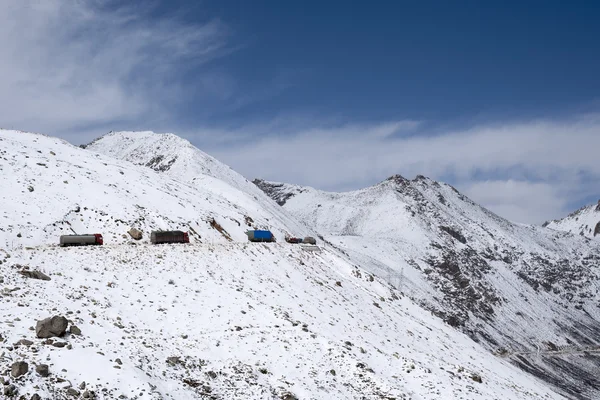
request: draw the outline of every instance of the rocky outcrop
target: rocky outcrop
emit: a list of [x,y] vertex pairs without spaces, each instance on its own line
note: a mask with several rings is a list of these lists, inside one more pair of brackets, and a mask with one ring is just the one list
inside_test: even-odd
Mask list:
[[35,330],[37,338],[43,338],[60,337],[64,335],[67,329],[68,323],[67,319],[62,316],[54,316],[37,322]]

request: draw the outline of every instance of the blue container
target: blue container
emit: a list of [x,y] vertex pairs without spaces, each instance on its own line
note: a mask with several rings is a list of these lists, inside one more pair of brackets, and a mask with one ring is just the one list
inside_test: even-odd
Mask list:
[[246,233],[250,241],[257,242],[269,242],[274,241],[274,236],[270,231],[266,230],[250,230],[246,232]]

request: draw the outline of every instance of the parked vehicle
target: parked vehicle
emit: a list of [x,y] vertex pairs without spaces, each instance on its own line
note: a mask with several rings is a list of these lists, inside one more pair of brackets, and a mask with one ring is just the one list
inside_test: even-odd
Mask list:
[[302,239],[301,238],[291,237],[286,237],[286,242],[294,244],[301,243],[302,243]]
[[316,239],[313,237],[305,237],[302,241],[302,243],[308,243],[306,244],[316,245]]
[[60,247],[71,246],[75,246],[98,245],[103,245],[103,238],[101,234],[85,234],[81,235],[60,235]]
[[251,242],[274,242],[276,241],[274,236],[271,231],[265,230],[248,230],[250,231],[246,231],[248,238]]
[[178,231],[151,231],[151,243],[155,244],[168,243],[189,243],[189,237],[188,232]]

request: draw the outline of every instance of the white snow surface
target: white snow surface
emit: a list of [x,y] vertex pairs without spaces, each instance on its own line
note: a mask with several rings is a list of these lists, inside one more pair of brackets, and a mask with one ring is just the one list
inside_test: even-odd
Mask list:
[[547,222],[545,226],[551,229],[568,232],[582,236],[588,237],[594,239],[600,238],[600,201],[596,204],[594,204],[583,207],[564,218]]
[[[412,299],[491,349],[505,354],[526,371],[545,376],[548,381],[561,387],[569,397],[579,399],[600,399],[599,383],[582,383],[594,375],[600,366],[598,358],[578,356],[583,352],[600,348],[600,248],[597,241],[546,228],[512,223],[477,205],[450,186],[422,176],[409,180],[396,175],[372,187],[345,193],[333,193],[295,185],[257,180],[256,184],[296,217],[324,236],[327,241],[348,255],[353,262],[385,280]],[[513,357],[517,355],[530,357],[525,361]],[[558,354],[554,348],[570,350]]]
[[[335,248],[319,242],[321,251],[304,251],[302,246],[283,243],[254,244],[244,240],[245,217],[274,230],[280,236],[290,231],[296,234],[312,233],[272,202],[218,162],[208,171],[193,163],[183,170],[194,174],[176,177],[95,152],[101,148],[81,149],[53,137],[5,130],[0,131],[0,267],[2,271],[0,306],[1,372],[9,370],[13,362],[24,360],[29,363],[29,372],[19,378],[5,377],[27,399],[36,392],[43,399],[69,399],[68,388],[91,392],[99,399],[555,399],[564,398],[542,382],[511,365],[422,308],[379,276],[373,276]],[[36,320],[62,314],[83,331],[81,336],[70,334],[53,340],[68,346],[59,348],[35,337]],[[148,245],[147,232],[156,228],[194,230],[190,245]],[[58,235],[69,232],[104,234],[105,246],[58,248]],[[30,279],[18,273],[29,268],[49,275],[50,281]],[[143,230],[145,238],[137,243],[125,235],[131,225]],[[49,364],[50,376],[45,379],[34,372],[36,364]],[[229,233],[231,241],[209,224],[213,218]],[[21,338],[34,342],[30,345],[16,345]]]

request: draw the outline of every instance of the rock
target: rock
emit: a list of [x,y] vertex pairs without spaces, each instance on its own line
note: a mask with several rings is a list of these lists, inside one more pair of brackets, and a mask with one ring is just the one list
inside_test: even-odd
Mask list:
[[47,281],[51,280],[51,278],[45,274],[39,271],[34,270],[32,271],[27,270],[23,270],[18,272],[20,274],[25,277],[33,279],[37,279]]
[[15,385],[11,384],[12,385],[6,386],[4,387],[3,394],[7,397],[11,397],[16,396],[17,392],[17,389]]
[[62,316],[54,316],[37,322],[36,327],[36,334],[38,338],[60,337],[64,335],[68,326],[68,322],[66,318]]
[[41,376],[42,377],[48,377],[49,375],[49,369],[48,365],[44,364],[38,364],[35,369],[37,374]]
[[31,400],[42,400],[40,396],[36,393],[33,396],[32,394]]
[[29,192],[33,192],[34,190],[33,186],[28,186],[28,188]]
[[71,387],[67,389],[67,394],[74,397],[79,397],[80,393],[79,391]]
[[27,363],[23,361],[19,361],[14,363],[13,363],[11,367],[11,375],[13,378],[17,378],[24,375],[28,372],[29,368]]
[[121,359],[117,358],[115,361],[115,363],[119,364],[117,365],[122,365],[122,363]]
[[174,366],[180,363],[181,363],[180,357],[172,356],[174,357],[168,357],[166,361],[169,365]]
[[75,335],[80,335],[82,334],[80,329],[76,326],[75,325],[71,325],[70,330],[70,334]]
[[21,345],[29,347],[30,346],[34,343],[33,342],[29,340],[25,339],[21,339],[17,343],[16,342],[14,346],[19,346]]
[[84,390],[86,387],[86,385],[85,381],[83,382],[79,385],[79,389]]
[[298,400],[298,398],[293,394],[289,392],[285,392],[281,394],[280,397],[281,400]]
[[55,342],[54,341],[53,346],[59,348],[64,348],[67,344],[66,342]]
[[218,375],[213,371],[209,371],[205,374],[208,376],[212,379],[216,379]]
[[85,391],[82,396],[83,398],[88,399],[95,399],[95,395],[94,392],[90,391]]
[[476,382],[481,383],[482,383],[482,377],[477,374],[473,373],[471,376],[471,379]]
[[135,240],[141,240],[143,236],[143,232],[135,228],[131,228],[128,232],[129,235]]

